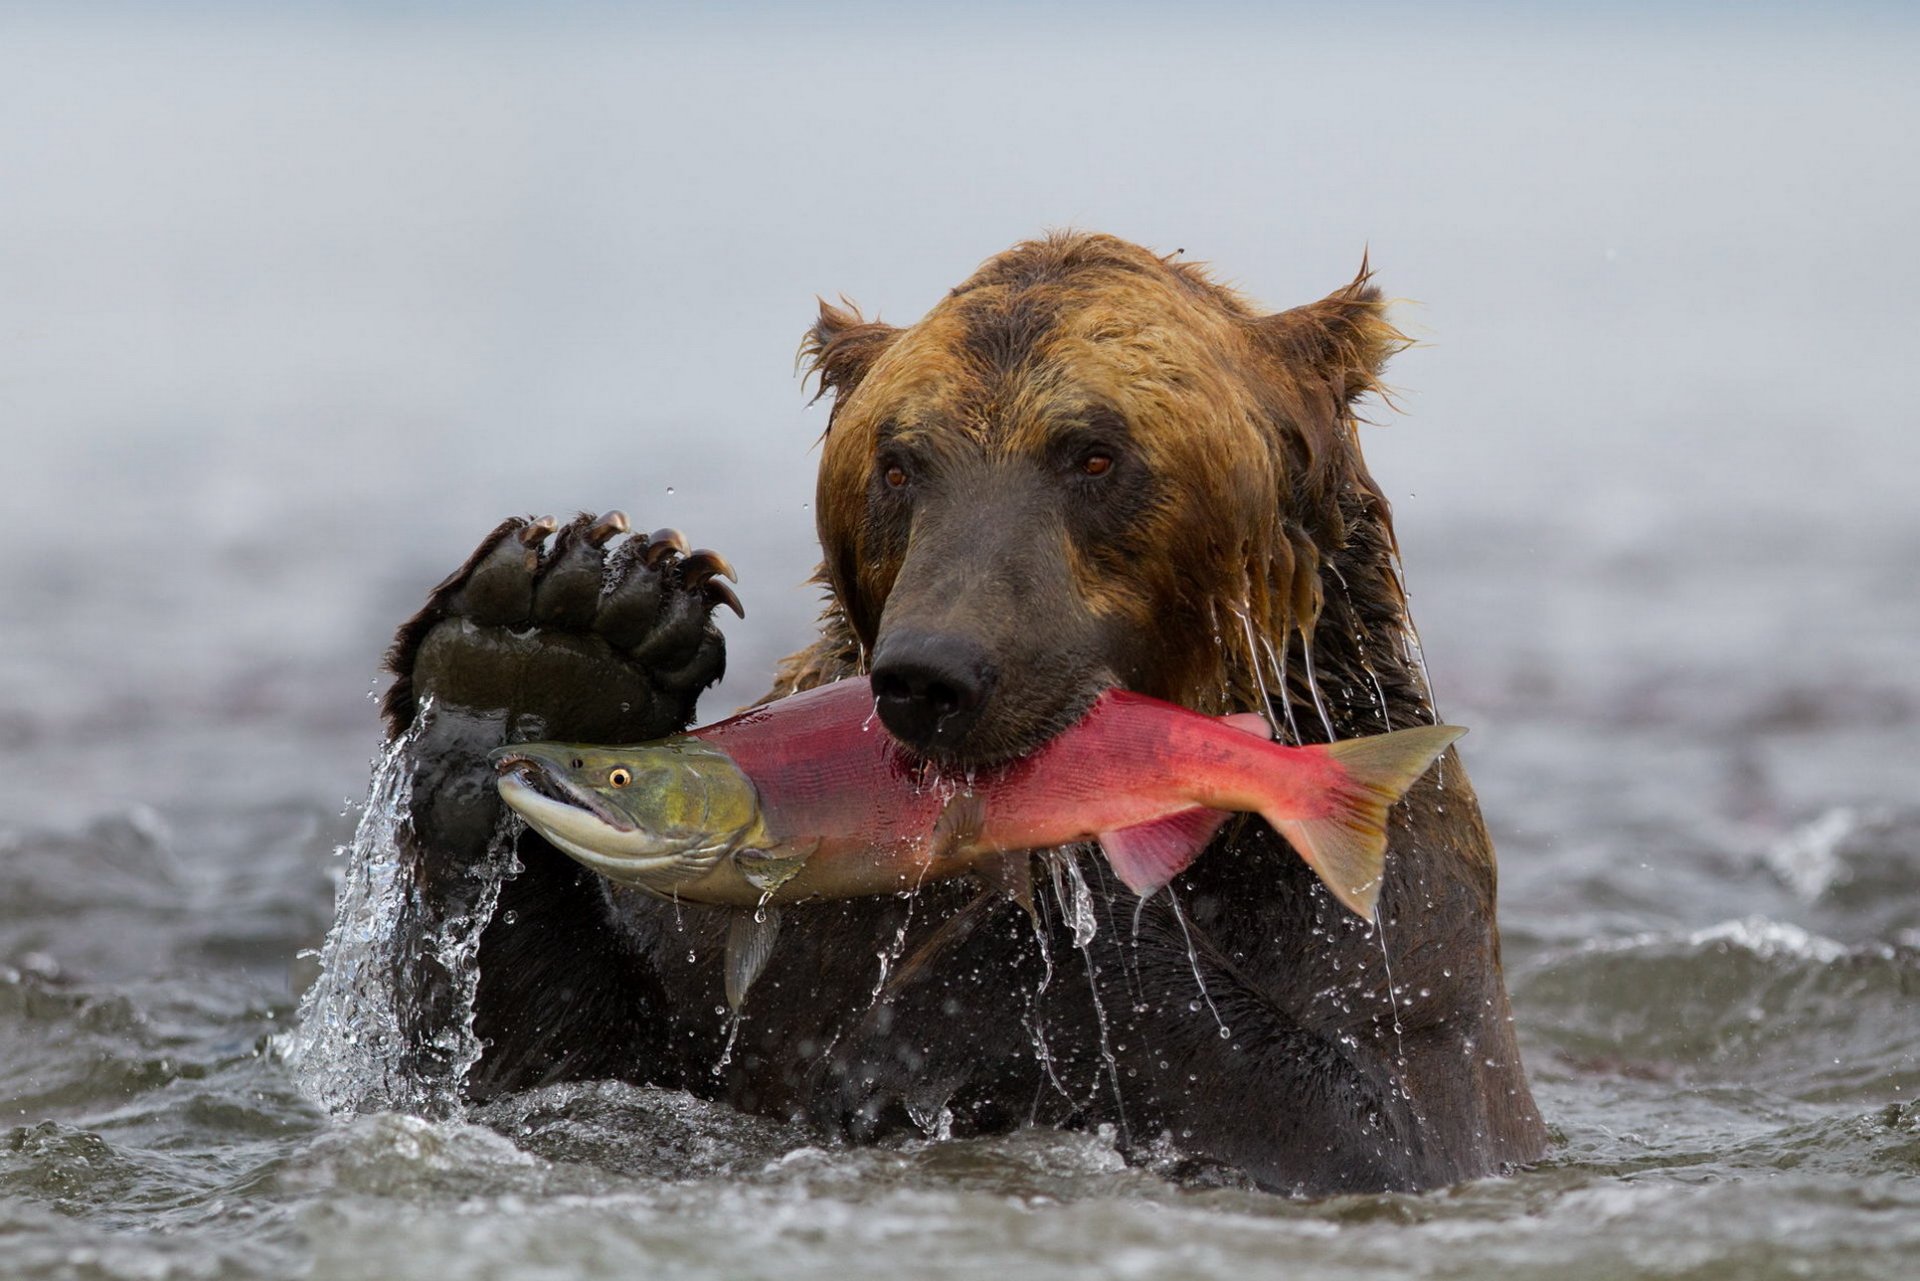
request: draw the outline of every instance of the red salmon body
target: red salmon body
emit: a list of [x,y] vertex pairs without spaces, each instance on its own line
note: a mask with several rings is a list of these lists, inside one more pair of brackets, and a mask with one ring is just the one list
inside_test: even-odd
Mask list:
[[1028,756],[992,770],[957,776],[908,757],[879,723],[865,678],[841,680],[692,732],[726,754],[755,785],[767,831],[782,843],[815,847],[781,900],[879,892],[962,871],[981,856],[1098,839],[1122,880],[1142,894],[1162,886],[1195,858],[1230,811],[1258,812],[1280,831],[1348,908],[1368,916],[1377,895],[1385,844],[1384,813],[1462,730],[1434,725],[1331,745],[1288,747],[1268,740],[1256,717],[1215,718],[1131,692],[1110,689],[1077,723]]

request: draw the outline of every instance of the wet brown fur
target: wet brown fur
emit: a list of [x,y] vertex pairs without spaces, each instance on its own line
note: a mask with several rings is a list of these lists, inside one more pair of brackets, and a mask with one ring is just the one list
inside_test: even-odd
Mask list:
[[[935,422],[998,454],[1039,454],[1056,424],[1095,406],[1113,407],[1133,426],[1149,470],[1164,489],[1116,555],[1070,557],[1081,598],[1095,613],[1120,615],[1166,660],[1152,665],[1142,690],[1207,711],[1253,708],[1262,684],[1277,695],[1283,655],[1290,701],[1313,718],[1306,654],[1321,685],[1388,686],[1403,694],[1421,686],[1398,577],[1389,511],[1359,452],[1354,403],[1380,387],[1380,370],[1408,340],[1392,325],[1366,265],[1348,286],[1313,304],[1265,316],[1199,268],[1106,236],[1061,234],[1020,245],[987,263],[915,325],[899,329],[864,320],[849,306],[824,303],[802,353],[834,403],[823,447],[817,510],[830,603],[821,639],[783,663],[775,695],[860,669],[899,564],[876,552],[866,526],[867,477],[883,426]],[[1356,708],[1357,730],[1381,727]],[[1303,738],[1318,735],[1295,713]]]
[[[1095,407],[1118,413],[1144,457],[1153,493],[1117,546],[1064,547],[1080,608],[1121,623],[1134,646],[1125,684],[1209,712],[1267,707],[1286,737],[1310,743],[1436,720],[1402,587],[1389,508],[1361,456],[1356,402],[1381,391],[1384,363],[1405,346],[1364,263],[1352,282],[1317,302],[1267,315],[1193,265],[1102,235],[1058,234],[1020,245],[989,261],[917,323],[900,329],[865,320],[849,305],[823,304],[802,353],[833,403],[822,455],[817,509],[828,603],[820,639],[783,663],[772,697],[864,669],[901,563],[899,544],[876,531],[868,496],[877,450],[901,433],[998,458],[1041,455],[1051,436]],[[1499,962],[1494,859],[1466,774],[1451,751],[1395,812],[1380,935],[1339,916],[1261,824],[1231,824],[1183,882],[1202,963],[1218,962],[1234,990],[1262,1007],[1247,1023],[1302,1028],[1307,1048],[1358,1038],[1351,1067],[1273,1066],[1273,1089],[1332,1088],[1328,1082],[1393,1082],[1380,1116],[1402,1107],[1398,1156],[1338,1159],[1300,1186],[1420,1186],[1535,1158],[1545,1142],[1515,1047]],[[1240,1155],[1230,1126],[1212,1150],[1256,1169],[1273,1154],[1254,1126]],[[1318,1002],[1322,984],[1352,985],[1355,1013],[1329,1016]],[[1399,993],[1390,998],[1379,962],[1390,946]],[[1286,1141],[1308,1152],[1320,1139],[1309,1133]],[[1031,538],[1060,537],[1037,520]],[[1277,1085],[1290,1074],[1322,1086]]]
[[[529,834],[481,944],[473,1026],[488,1048],[467,1083],[476,1094],[602,1074],[702,1093],[858,1138],[947,1126],[958,1136],[1033,1124],[1111,1126],[1129,1152],[1165,1150],[1280,1190],[1314,1193],[1429,1187],[1535,1159],[1545,1139],[1520,1063],[1500,969],[1493,854],[1466,775],[1451,752],[1391,813],[1388,866],[1376,924],[1351,916],[1263,822],[1235,819],[1167,892],[1139,901],[1093,855],[1078,859],[1098,925],[1091,938],[1065,920],[1059,879],[1031,896],[1032,915],[952,881],[909,896],[822,902],[788,912],[775,956],[749,997],[736,1044],[716,1014],[727,914],[611,889]],[[964,630],[1012,663],[995,678],[995,732],[954,752],[990,754],[1040,742],[1109,680],[1215,712],[1267,707],[1290,738],[1341,738],[1434,719],[1399,581],[1390,514],[1361,457],[1354,410],[1402,339],[1366,272],[1318,303],[1265,315],[1191,265],[1103,236],[1061,233],[996,256],[916,324],[898,329],[825,303],[802,351],[833,402],[816,505],[829,601],[820,639],[781,665],[774,697],[865,669],[876,646],[904,628]],[[437,921],[468,912],[495,820],[485,753],[524,724],[579,741],[633,741],[681,729],[722,655],[703,600],[650,570],[622,577],[626,614],[587,592],[588,625],[555,612],[566,594],[527,564],[522,543],[495,539],[402,630],[391,711],[397,733],[420,688],[441,706],[410,751],[419,901]],[[1068,464],[1084,438],[1123,445],[1125,462],[1090,490]],[[909,504],[883,486],[890,448],[933,477]],[[654,618],[638,640],[620,619]]]

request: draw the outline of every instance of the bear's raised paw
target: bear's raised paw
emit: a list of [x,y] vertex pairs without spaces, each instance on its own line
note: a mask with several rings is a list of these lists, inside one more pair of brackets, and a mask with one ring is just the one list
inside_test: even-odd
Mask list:
[[432,590],[421,610],[401,626],[385,660],[395,679],[382,704],[390,735],[401,734],[428,700],[470,724],[484,721],[501,743],[535,737],[604,742],[641,741],[677,732],[691,722],[698,694],[724,672],[724,641],[710,616],[718,604],[745,613],[728,582],[734,570],[719,552],[691,549],[679,531],[664,529],[647,536],[631,534],[626,515],[614,510],[598,517],[584,513],[562,526],[551,517],[508,519],[491,531],[461,566]]

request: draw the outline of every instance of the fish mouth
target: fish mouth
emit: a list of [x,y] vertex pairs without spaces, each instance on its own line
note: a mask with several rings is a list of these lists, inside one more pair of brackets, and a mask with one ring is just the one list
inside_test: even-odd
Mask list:
[[688,847],[665,844],[655,848],[605,848],[616,840],[647,842],[650,834],[591,793],[571,783],[531,755],[504,750],[495,755],[496,785],[503,800],[548,842],[580,864],[610,880],[664,897],[710,873],[731,846],[721,843]]
[[629,834],[638,830],[631,821],[607,805],[590,791],[578,787],[533,756],[508,750],[494,754],[493,761],[499,786],[504,794],[510,785],[522,790],[521,797],[529,795],[553,803],[587,811],[598,821],[619,834]]

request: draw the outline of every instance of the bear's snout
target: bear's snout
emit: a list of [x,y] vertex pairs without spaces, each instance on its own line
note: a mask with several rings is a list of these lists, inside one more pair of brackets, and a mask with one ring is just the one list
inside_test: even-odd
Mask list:
[[911,631],[888,634],[875,654],[871,676],[877,711],[883,723],[894,737],[923,754],[956,750],[978,722],[998,677],[987,649],[971,639],[958,635]]

